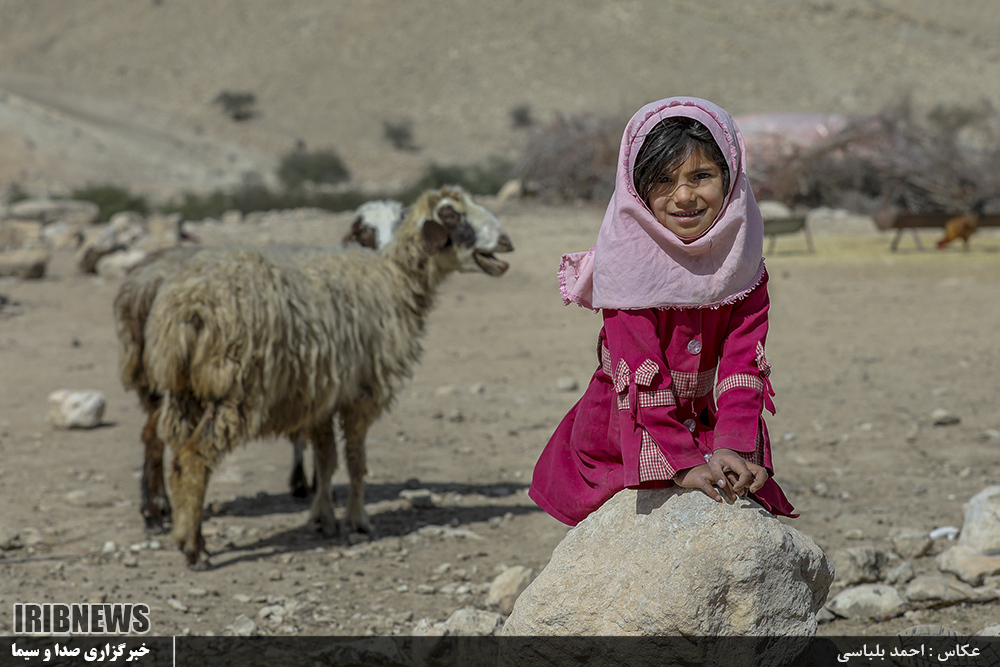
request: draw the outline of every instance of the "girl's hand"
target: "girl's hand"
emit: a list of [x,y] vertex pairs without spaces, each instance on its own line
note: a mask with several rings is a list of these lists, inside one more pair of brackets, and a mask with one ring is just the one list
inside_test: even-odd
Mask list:
[[724,492],[730,500],[735,500],[737,496],[744,496],[749,492],[756,492],[762,487],[769,477],[765,468],[747,461],[736,452],[728,449],[718,449],[713,452],[712,457],[707,463],[683,470],[676,474],[673,481],[683,488],[698,488],[715,500],[721,502],[722,498],[720,490]]

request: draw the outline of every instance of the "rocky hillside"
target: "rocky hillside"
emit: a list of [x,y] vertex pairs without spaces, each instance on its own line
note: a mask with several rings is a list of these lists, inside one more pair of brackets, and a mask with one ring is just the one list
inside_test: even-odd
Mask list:
[[[473,164],[493,155],[516,159],[529,133],[513,128],[512,111],[519,107],[540,123],[562,114],[626,115],[649,100],[680,93],[708,97],[736,114],[781,111],[864,114],[911,93],[923,106],[1000,103],[1000,12],[993,0],[942,3],[937,0],[753,0],[723,5],[685,0],[556,0],[549,2],[443,0],[439,2],[292,0],[285,2],[258,0],[92,0],[85,2],[0,0],[0,188],[15,182],[28,189],[59,192],[81,184],[115,182],[156,195],[236,183],[248,172],[272,175],[278,158],[302,141],[308,149],[334,149],[344,158],[358,186],[390,186],[410,181],[428,162]],[[233,122],[213,100],[223,91],[254,93],[254,117]],[[411,128],[414,150],[396,150],[386,137],[386,124]]]

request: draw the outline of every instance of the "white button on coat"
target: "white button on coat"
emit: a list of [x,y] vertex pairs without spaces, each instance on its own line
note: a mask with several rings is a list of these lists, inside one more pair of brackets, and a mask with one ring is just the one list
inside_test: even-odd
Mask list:
[[702,349],[702,343],[698,340],[690,340],[687,346],[688,351],[692,354],[696,355],[700,353]]

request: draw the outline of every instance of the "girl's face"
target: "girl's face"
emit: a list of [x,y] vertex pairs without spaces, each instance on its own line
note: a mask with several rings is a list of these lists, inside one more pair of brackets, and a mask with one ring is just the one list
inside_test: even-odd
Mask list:
[[653,187],[648,196],[648,207],[662,225],[682,239],[695,238],[710,228],[721,211],[725,200],[723,173],[719,165],[707,158],[700,149],[695,149],[684,163],[662,177]]

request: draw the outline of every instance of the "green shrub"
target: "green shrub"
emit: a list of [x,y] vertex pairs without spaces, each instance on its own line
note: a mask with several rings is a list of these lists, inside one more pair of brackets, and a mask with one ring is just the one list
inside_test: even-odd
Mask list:
[[285,155],[282,159],[277,173],[279,178],[286,187],[294,189],[301,187],[303,183],[310,181],[317,184],[337,184],[350,180],[350,172],[338,154],[331,150],[310,152],[304,151],[295,151]]
[[511,177],[513,169],[512,163],[497,157],[490,157],[484,163],[476,165],[440,165],[433,163],[428,166],[418,180],[398,194],[397,198],[405,202],[413,200],[425,190],[450,185],[460,185],[472,194],[494,195]]
[[150,211],[146,198],[140,195],[134,195],[124,188],[110,184],[92,185],[74,190],[69,197],[73,199],[94,202],[99,208],[98,222],[106,222],[116,213],[123,211],[133,211],[145,215]]
[[383,129],[385,138],[398,150],[409,151],[414,151],[418,150],[414,140],[412,128],[412,121],[405,120],[398,123],[392,123],[387,121],[383,122]]
[[19,184],[15,182],[10,184],[4,198],[7,204],[13,204],[30,198],[30,194]]
[[530,106],[526,104],[522,104],[512,108],[510,114],[512,125],[515,129],[523,129],[532,127],[535,123]]
[[247,120],[253,117],[257,112],[253,108],[256,103],[256,97],[254,93],[250,92],[242,92],[222,91],[213,99],[213,104],[217,104],[221,106],[224,112],[233,120],[238,122]]

